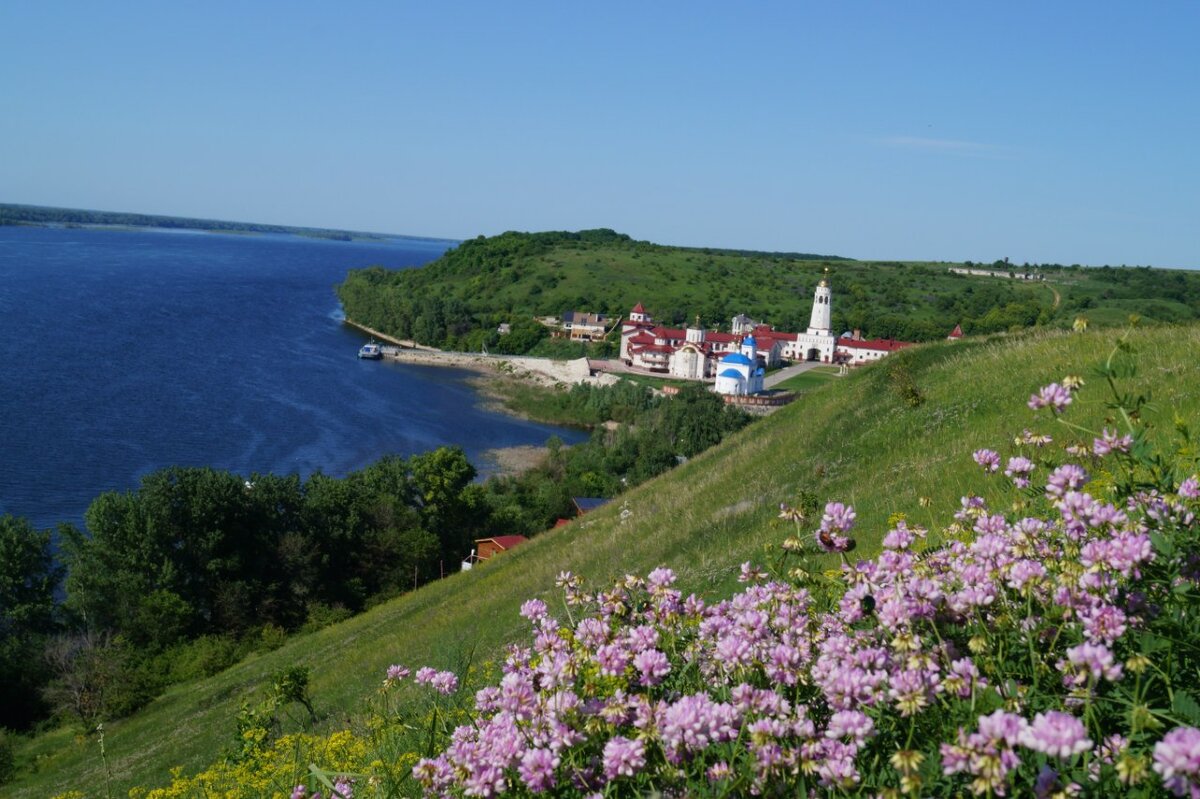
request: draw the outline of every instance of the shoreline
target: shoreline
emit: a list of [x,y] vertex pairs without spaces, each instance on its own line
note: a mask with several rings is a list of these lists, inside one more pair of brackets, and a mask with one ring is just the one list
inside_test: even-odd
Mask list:
[[490,376],[525,380],[549,388],[560,384],[571,385],[582,383],[605,385],[615,382],[620,378],[606,373],[593,374],[587,358],[563,361],[533,356],[450,352],[394,337],[346,318],[343,323],[394,346],[384,349],[384,357],[394,361],[422,365],[468,369]]

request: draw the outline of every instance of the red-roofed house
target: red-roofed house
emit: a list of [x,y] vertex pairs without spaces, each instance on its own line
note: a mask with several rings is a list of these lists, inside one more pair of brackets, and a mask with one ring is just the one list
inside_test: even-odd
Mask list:
[[947,339],[953,341],[961,339],[963,335],[962,329],[960,324],[956,324],[954,328],[951,332],[947,337]]
[[527,537],[520,535],[507,535],[475,540],[477,552],[475,557],[480,561],[485,561],[502,552],[510,550],[528,541]]

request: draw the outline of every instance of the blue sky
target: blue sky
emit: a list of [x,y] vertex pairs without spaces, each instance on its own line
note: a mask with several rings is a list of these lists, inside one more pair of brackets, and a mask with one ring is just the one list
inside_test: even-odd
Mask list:
[[547,3],[361,2],[66,3],[49,1],[0,3],[0,201],[357,229],[458,238],[504,231],[608,227],[661,243],[834,253],[863,258],[995,260],[1200,267],[1200,2],[1014,2]]

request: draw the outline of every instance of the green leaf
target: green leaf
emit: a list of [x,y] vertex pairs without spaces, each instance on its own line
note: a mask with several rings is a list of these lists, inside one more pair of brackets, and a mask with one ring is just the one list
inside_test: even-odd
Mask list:
[[1141,653],[1146,656],[1170,647],[1170,641],[1152,633],[1147,632],[1140,635]]
[[1192,695],[1185,691],[1181,690],[1174,691],[1172,706],[1172,710],[1174,714],[1189,723],[1194,724],[1200,723],[1200,704]]
[[1151,532],[1150,536],[1155,552],[1165,558],[1171,558],[1175,551],[1175,546],[1171,538],[1159,532]]

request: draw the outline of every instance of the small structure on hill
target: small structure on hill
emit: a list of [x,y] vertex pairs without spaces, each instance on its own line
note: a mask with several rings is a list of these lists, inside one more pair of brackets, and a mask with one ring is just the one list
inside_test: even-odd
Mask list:
[[466,559],[461,562],[461,571],[471,570],[475,564],[489,560],[502,552],[510,550],[528,541],[527,537],[520,535],[507,535],[475,540],[476,547]]
[[947,340],[953,341],[957,341],[963,337],[963,332],[961,328],[961,324],[956,324],[954,328],[951,332],[947,337]]
[[572,497],[571,502],[576,507],[577,515],[581,516],[588,512],[603,506],[611,501],[609,498],[591,497]]

